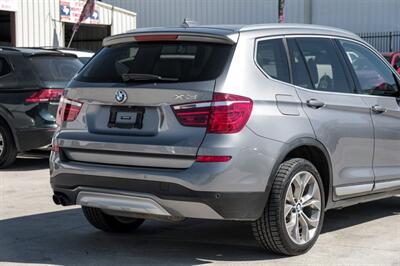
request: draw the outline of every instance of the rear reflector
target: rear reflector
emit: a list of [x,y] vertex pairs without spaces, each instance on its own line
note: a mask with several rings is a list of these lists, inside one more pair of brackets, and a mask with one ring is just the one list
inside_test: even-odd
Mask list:
[[82,103],[81,103],[77,101],[61,97],[60,103],[58,107],[56,121],[57,125],[61,125],[63,121],[69,122],[74,121],[77,117],[78,116],[82,106]]
[[40,103],[54,101],[59,101],[61,96],[62,96],[64,90],[62,89],[51,89],[45,88],[43,89],[42,89],[33,93],[30,97],[25,100],[25,102],[30,103]]
[[179,35],[141,35],[137,36],[134,36],[134,38],[135,40],[140,42],[153,41],[170,41],[177,40],[178,36]]
[[207,133],[222,134],[228,134],[240,132],[246,124],[251,114],[253,103],[251,99],[246,97],[231,94],[219,93],[214,93],[213,100],[208,102],[197,102],[177,105],[173,105],[172,108],[179,122],[184,126],[199,127],[207,127]]
[[225,162],[230,161],[232,157],[230,156],[208,156],[200,155],[196,157],[196,162]]

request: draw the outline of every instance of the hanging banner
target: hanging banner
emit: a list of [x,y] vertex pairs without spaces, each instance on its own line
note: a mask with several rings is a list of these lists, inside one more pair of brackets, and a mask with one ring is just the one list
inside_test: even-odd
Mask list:
[[[76,23],[78,22],[85,4],[86,3],[85,1],[75,0],[61,0],[60,3],[60,21],[65,22],[72,23]],[[86,19],[82,21],[82,23],[87,24],[98,24],[99,22],[99,9],[95,8],[91,16]]]
[[13,0],[0,0],[0,10],[5,11],[10,11],[14,12],[17,11],[17,2],[19,1]]

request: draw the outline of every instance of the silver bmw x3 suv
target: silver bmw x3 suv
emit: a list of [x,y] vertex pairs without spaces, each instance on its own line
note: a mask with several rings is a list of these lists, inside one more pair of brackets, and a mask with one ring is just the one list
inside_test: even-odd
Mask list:
[[58,130],[54,137],[51,158],[51,181],[55,203],[65,205],[81,205],[87,219],[94,227],[111,232],[135,231],[146,219],[161,219],[179,221],[188,218],[245,221],[251,222],[254,236],[265,249],[278,254],[295,255],[304,253],[314,245],[320,233],[326,210],[400,194],[400,115],[399,98],[400,78],[391,66],[370,46],[353,33],[329,27],[283,24],[245,26],[205,26],[145,29],[108,37],[103,42],[104,47],[73,79],[65,92],[58,110]]

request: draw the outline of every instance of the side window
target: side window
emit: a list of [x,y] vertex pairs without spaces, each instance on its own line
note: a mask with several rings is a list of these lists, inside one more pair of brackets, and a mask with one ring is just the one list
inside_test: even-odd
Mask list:
[[330,39],[322,38],[299,38],[297,41],[311,77],[312,82],[315,89],[320,91],[324,91],[346,93],[350,93],[353,91],[348,80],[342,64],[339,58],[335,47]]
[[293,84],[297,86],[306,88],[310,89],[314,89],[305,63],[300,51],[296,43],[295,39],[291,38],[287,39],[287,40],[290,56],[290,60],[292,68],[292,70]]
[[11,67],[8,63],[5,58],[1,57],[0,58],[0,77],[4,76],[10,73],[11,71]]
[[360,84],[362,94],[399,97],[399,90],[395,79],[394,74],[391,70],[380,58],[367,48],[359,44],[353,42],[340,40],[340,42],[344,50],[348,57]]
[[283,44],[282,39],[275,39],[271,40],[266,40],[257,42],[256,60],[259,66],[270,76],[276,79],[286,82],[290,83],[289,69],[286,54],[285,48]]

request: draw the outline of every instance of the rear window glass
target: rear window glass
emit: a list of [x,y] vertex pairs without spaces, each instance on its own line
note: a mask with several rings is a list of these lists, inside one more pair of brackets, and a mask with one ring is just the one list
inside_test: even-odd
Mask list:
[[41,81],[67,81],[71,80],[76,73],[80,70],[83,65],[83,63],[77,59],[68,57],[40,56],[31,57],[31,61],[36,72],[39,77]]
[[[112,83],[131,82],[147,82],[155,80],[159,82],[184,82],[203,81],[216,79],[221,73],[227,62],[232,46],[230,45],[208,43],[192,42],[144,42],[142,43],[132,43],[103,48],[96,57],[92,59],[88,65],[82,70],[76,80],[86,82]],[[136,76],[129,80],[125,77],[133,75],[138,74],[140,78]]]

